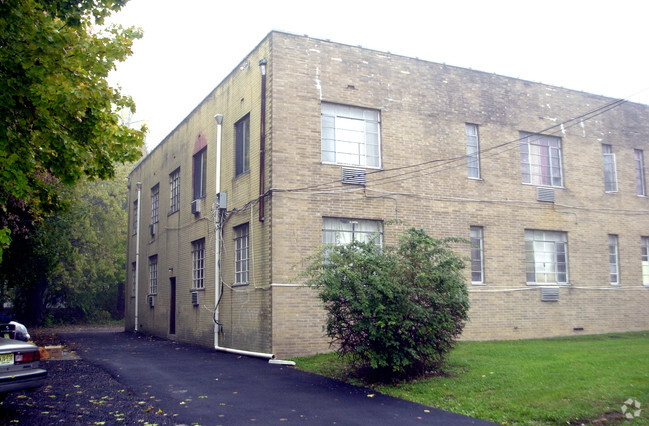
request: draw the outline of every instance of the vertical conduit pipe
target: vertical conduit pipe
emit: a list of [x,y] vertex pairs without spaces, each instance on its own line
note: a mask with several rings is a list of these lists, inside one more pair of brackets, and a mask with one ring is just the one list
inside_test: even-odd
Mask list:
[[220,273],[220,258],[221,224],[221,209],[219,196],[221,189],[220,183],[221,165],[221,151],[222,129],[223,114],[216,114],[214,117],[217,123],[216,159],[216,174],[215,179],[216,185],[216,202],[215,249],[215,310],[213,315],[214,323],[214,347],[219,348],[219,306],[221,286]]
[[267,61],[265,58],[259,61],[259,65],[261,73],[261,106],[260,129],[260,169],[259,192],[259,221],[264,223],[265,217],[265,208],[264,201],[265,195],[265,142],[266,134],[265,130],[266,114],[266,71]]

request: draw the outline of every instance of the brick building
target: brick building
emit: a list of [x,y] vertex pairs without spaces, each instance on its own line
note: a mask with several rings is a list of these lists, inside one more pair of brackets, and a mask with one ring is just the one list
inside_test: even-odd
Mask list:
[[273,354],[284,357],[329,350],[322,328],[324,316],[312,291],[299,282],[300,261],[323,243],[338,243],[377,235],[381,244],[392,244],[407,226],[422,227],[435,237],[469,237],[475,246],[458,247],[471,260],[466,271],[472,305],[464,339],[509,339],[649,329],[649,204],[643,158],[649,139],[649,107],[595,95],[306,37],[272,31],[132,172],[129,178],[131,210],[125,328],[202,345]]

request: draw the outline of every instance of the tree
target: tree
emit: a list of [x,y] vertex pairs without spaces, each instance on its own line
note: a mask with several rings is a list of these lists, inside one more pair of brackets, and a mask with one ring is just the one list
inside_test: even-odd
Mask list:
[[108,85],[107,76],[117,63],[130,55],[133,41],[141,36],[140,30],[118,26],[103,27],[104,19],[124,5],[128,0],[1,0],[0,5],[0,181],[0,260],[11,236],[28,232],[19,222],[26,219],[38,220],[64,206],[58,190],[62,185],[72,185],[84,177],[106,179],[115,175],[114,163],[133,161],[139,157],[145,129],[134,130],[119,121],[119,111],[124,110],[134,111],[134,101]]
[[368,369],[373,377],[385,379],[417,376],[438,368],[461,332],[468,317],[469,301],[463,272],[464,261],[450,249],[450,243],[460,241],[455,239],[437,240],[427,235],[424,230],[409,229],[401,236],[399,246],[382,248],[373,243],[353,242],[347,245],[326,248],[312,260],[307,270],[307,284],[316,288],[327,313],[326,332],[341,355],[348,356],[354,366],[360,369]]
[[117,167],[116,176],[113,180],[81,182],[74,186],[62,188],[60,192],[68,201],[68,208],[51,215],[36,223],[27,237],[14,240],[0,269],[5,296],[13,302],[16,317],[31,325],[41,324],[49,319],[66,319],[78,322],[88,320],[119,319],[124,314],[118,301],[126,279],[127,206],[128,190],[123,182],[133,164],[128,164]]

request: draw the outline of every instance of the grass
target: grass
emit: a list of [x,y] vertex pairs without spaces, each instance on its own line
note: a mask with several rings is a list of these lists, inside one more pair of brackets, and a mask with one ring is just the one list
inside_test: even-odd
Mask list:
[[[628,424],[649,424],[649,332],[596,335],[562,338],[507,341],[473,342],[460,342],[447,358],[442,375],[396,385],[371,385],[376,391],[404,399],[462,414],[504,424],[528,425],[586,423],[606,418],[607,424],[624,422],[621,412],[622,404],[630,398],[642,403],[640,416]],[[298,368],[308,371],[358,384],[357,380],[351,378],[348,365],[334,353],[295,359]]]

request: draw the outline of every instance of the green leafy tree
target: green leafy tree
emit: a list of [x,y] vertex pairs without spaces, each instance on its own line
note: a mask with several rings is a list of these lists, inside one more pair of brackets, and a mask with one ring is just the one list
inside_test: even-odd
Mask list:
[[424,230],[410,229],[401,236],[399,246],[382,248],[373,243],[353,242],[347,245],[326,248],[312,260],[307,270],[307,284],[315,287],[327,313],[326,332],[341,355],[348,357],[354,366],[369,373],[372,377],[383,380],[416,376],[437,369],[461,332],[468,317],[469,302],[465,279],[463,274],[464,260],[452,251],[449,244],[460,241],[456,239],[437,240],[427,235]]
[[41,324],[51,319],[69,322],[77,322],[121,318],[123,314],[120,299],[126,278],[127,206],[127,189],[123,182],[132,164],[118,166],[115,179],[108,180],[83,181],[74,186],[62,188],[60,192],[68,201],[68,208],[51,215],[38,222],[26,238],[15,239],[7,252],[7,258],[0,268],[0,273],[4,280],[4,292],[13,301],[16,317],[31,325]]
[[107,77],[117,62],[122,61],[130,55],[133,41],[142,36],[138,29],[103,25],[105,18],[122,7],[128,0],[0,0],[0,179],[3,183],[0,187],[0,259],[12,236],[29,232],[30,228],[21,224],[25,219],[38,220],[62,207],[59,182],[65,185],[74,184],[84,177],[106,179],[114,175],[114,163],[132,161],[139,157],[145,129],[134,130],[119,121],[119,111],[135,109],[133,101],[108,84]]

